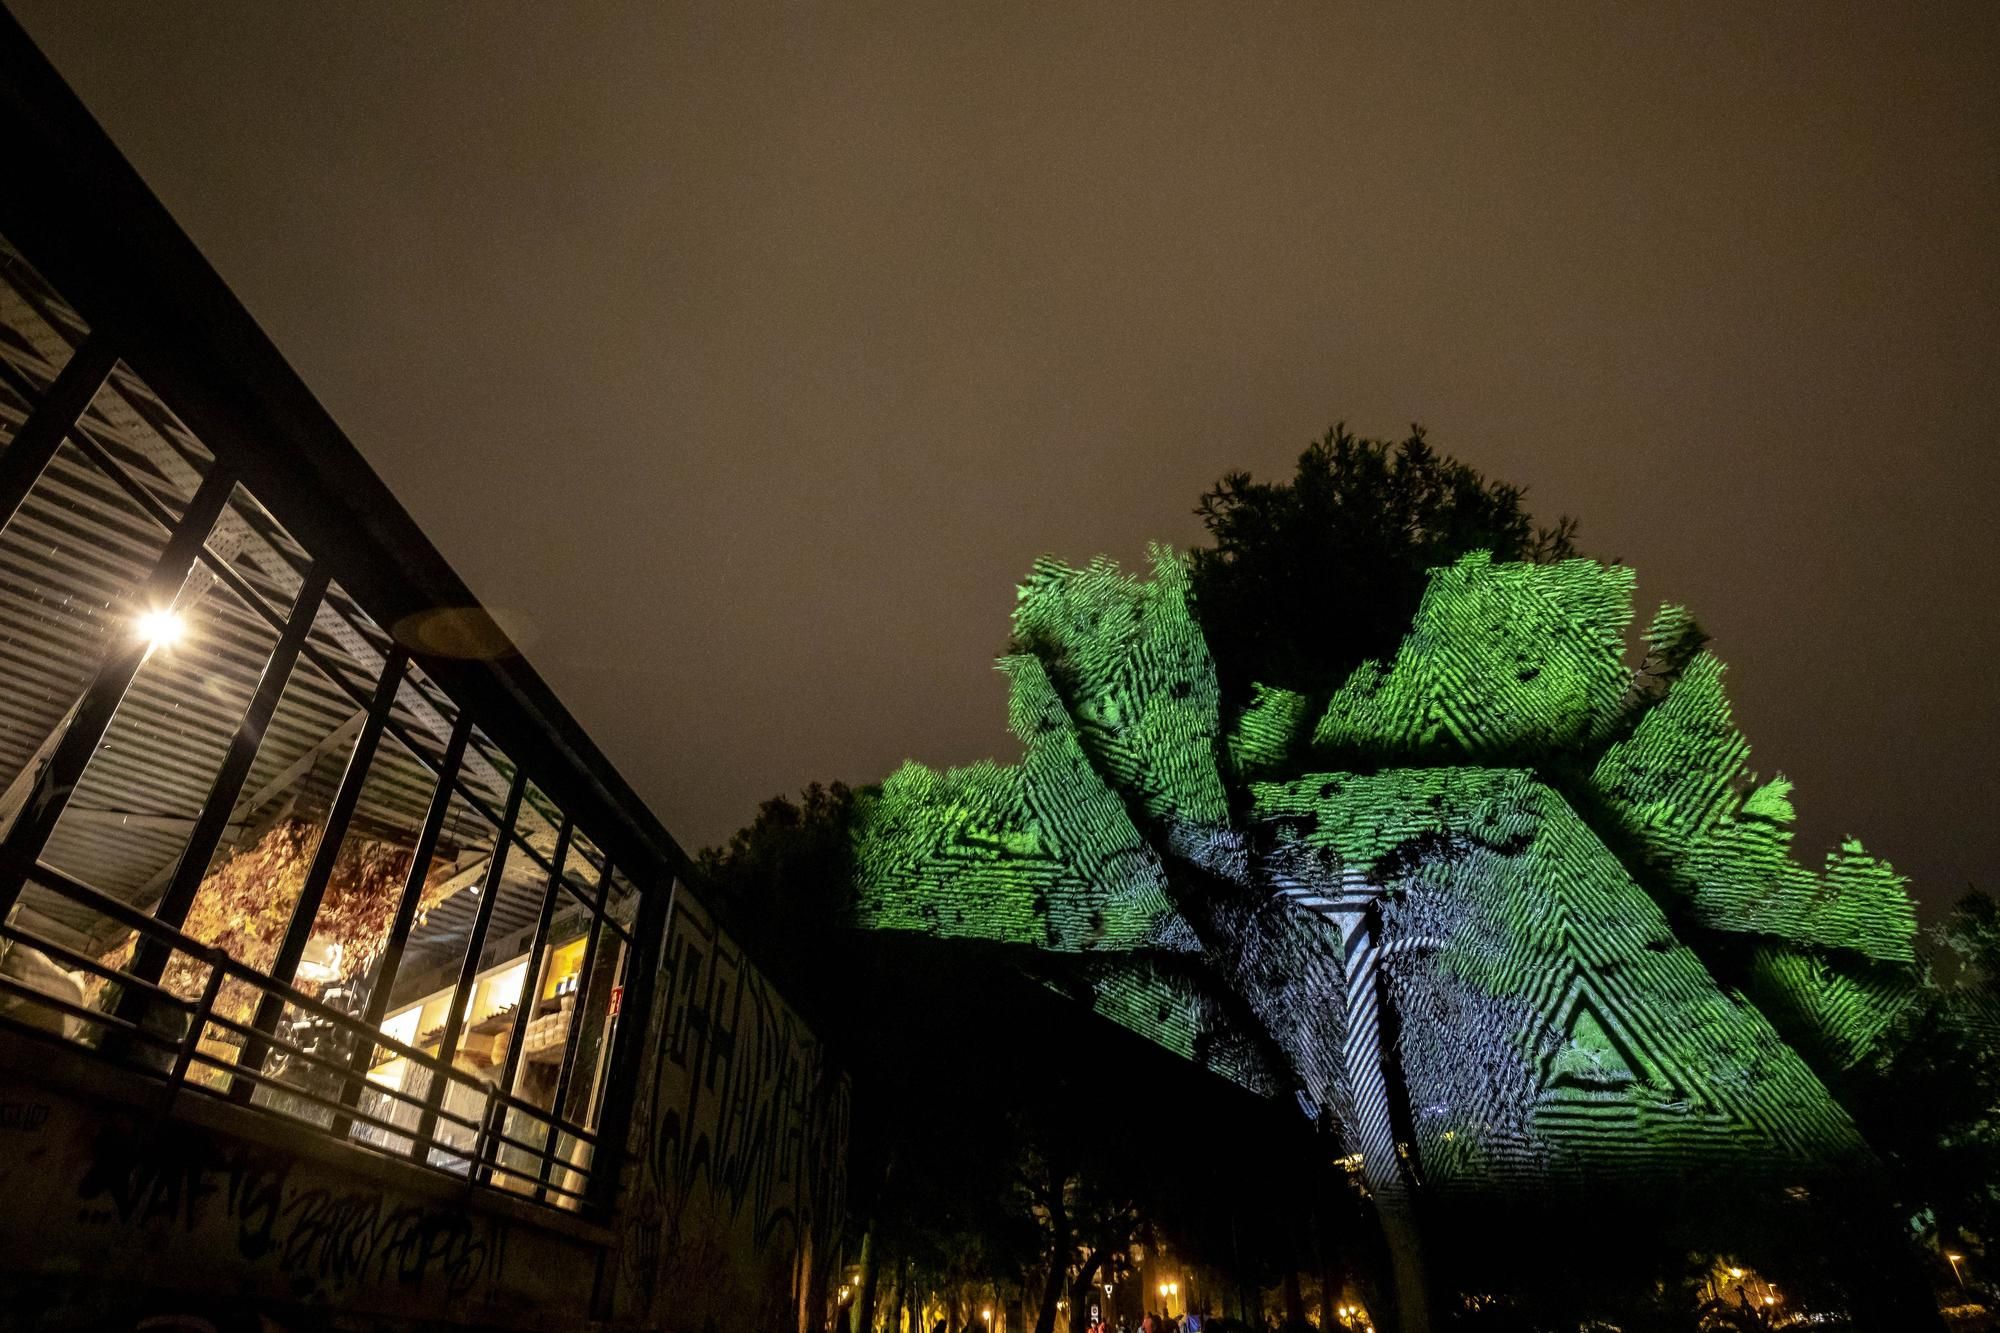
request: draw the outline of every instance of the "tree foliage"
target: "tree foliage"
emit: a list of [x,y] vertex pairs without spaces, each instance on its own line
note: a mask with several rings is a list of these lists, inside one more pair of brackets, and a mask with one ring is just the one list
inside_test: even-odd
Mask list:
[[1196,606],[1227,697],[1242,700],[1252,682],[1316,695],[1332,690],[1364,659],[1391,657],[1423,594],[1428,571],[1476,550],[1489,550],[1497,561],[1554,561],[1575,555],[1576,522],[1564,516],[1551,527],[1537,527],[1525,507],[1523,489],[1488,478],[1429,445],[1421,426],[1399,443],[1356,437],[1341,423],[1302,452],[1292,480],[1261,483],[1242,471],[1227,473],[1196,507],[1214,543],[1191,553]]
[[1856,1084],[1852,1099],[1857,1118],[1892,1169],[1894,1187],[1916,1230],[1943,1250],[1970,1249],[2000,1261],[2000,1161],[2000,903],[1976,890],[1963,897],[1932,932],[1933,956],[1921,980],[1918,1002],[1908,1012],[1898,1036],[1884,1044],[1882,1057]]

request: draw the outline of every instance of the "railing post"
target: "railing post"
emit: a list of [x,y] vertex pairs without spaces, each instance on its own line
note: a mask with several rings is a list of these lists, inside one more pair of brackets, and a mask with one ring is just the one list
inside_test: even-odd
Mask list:
[[217,998],[224,974],[223,957],[219,955],[209,959],[210,972],[199,1000],[191,1016],[189,1029],[184,1035],[170,1079],[171,1086],[177,1090],[183,1083],[192,1063]]

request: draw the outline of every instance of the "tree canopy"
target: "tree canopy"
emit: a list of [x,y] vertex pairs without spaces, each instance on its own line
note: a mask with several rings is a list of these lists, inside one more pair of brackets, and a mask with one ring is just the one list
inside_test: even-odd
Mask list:
[[1567,516],[1539,527],[1526,509],[1524,489],[1488,478],[1430,445],[1420,425],[1399,443],[1356,437],[1339,423],[1301,452],[1293,478],[1275,482],[1256,481],[1245,471],[1229,472],[1201,497],[1197,510],[1213,542],[1191,553],[1195,609],[1214,656],[1226,699],[1242,699],[1252,682],[1313,695],[1332,690],[1362,659],[1391,657],[1424,592],[1428,572],[1476,550],[1490,551],[1496,561],[1555,561],[1576,555],[1577,522]]

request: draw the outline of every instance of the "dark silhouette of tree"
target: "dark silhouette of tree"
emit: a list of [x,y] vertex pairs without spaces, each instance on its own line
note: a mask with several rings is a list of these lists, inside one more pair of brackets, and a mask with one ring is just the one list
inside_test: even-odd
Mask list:
[[1933,956],[1895,1038],[1883,1044],[1884,1056],[1857,1081],[1848,1100],[1866,1135],[1888,1163],[1901,1209],[1938,1249],[1939,1279],[1954,1280],[1943,1257],[1946,1251],[1974,1255],[1975,1269],[2000,1256],[1990,1248],[2000,1237],[2000,904],[1982,891],[1965,895],[1931,934]]
[[1241,701],[1253,682],[1317,695],[1334,689],[1362,660],[1391,658],[1419,603],[1429,570],[1476,550],[1490,550],[1496,560],[1554,561],[1575,555],[1576,522],[1564,516],[1552,527],[1537,527],[1524,506],[1524,490],[1486,477],[1429,445],[1420,426],[1399,444],[1355,437],[1341,424],[1302,452],[1292,480],[1258,483],[1246,472],[1227,473],[1196,507],[1215,544],[1192,552],[1196,607],[1227,698]]

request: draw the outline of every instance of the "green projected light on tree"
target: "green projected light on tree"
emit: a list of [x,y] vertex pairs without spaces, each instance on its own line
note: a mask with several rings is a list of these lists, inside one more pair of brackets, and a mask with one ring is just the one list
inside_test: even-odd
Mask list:
[[1645,637],[1646,661],[1636,673],[1624,663],[1633,573],[1591,562],[1497,563],[1478,553],[1436,570],[1395,659],[1364,664],[1323,697],[1252,684],[1244,707],[1227,717],[1181,558],[1155,547],[1150,578],[1041,561],[1020,592],[1007,671],[1022,762],[939,772],[910,763],[856,805],[856,925],[1013,945],[1106,1016],[1237,1082],[1331,1116],[1376,1200],[1406,1294],[1422,1286],[1410,1206],[1418,1191],[1492,1198],[1562,1183],[1715,1177],[1786,1182],[1853,1169],[1869,1153],[1820,1077],[1861,1063],[1889,1033],[1907,998],[1915,917],[1900,876],[1849,839],[1813,872],[1792,859],[1790,783],[1756,780],[1722,688],[1722,668],[1683,609],[1664,607]]

